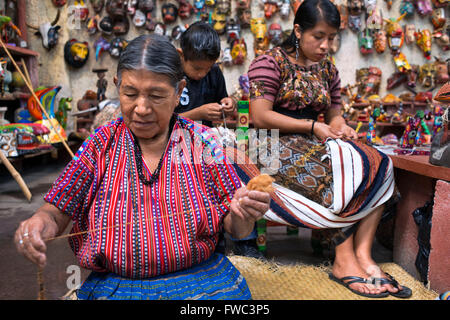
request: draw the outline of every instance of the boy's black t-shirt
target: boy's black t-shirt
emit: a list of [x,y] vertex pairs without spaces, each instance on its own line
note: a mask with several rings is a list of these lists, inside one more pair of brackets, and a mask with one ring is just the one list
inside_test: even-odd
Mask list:
[[[202,105],[215,102],[220,104],[221,99],[228,96],[224,76],[217,64],[214,64],[210,71],[205,77],[198,81],[192,80],[186,77],[187,83],[182,93],[179,104],[175,109],[175,113],[183,113],[189,111]],[[210,121],[202,120],[202,124],[212,127],[212,122]]]

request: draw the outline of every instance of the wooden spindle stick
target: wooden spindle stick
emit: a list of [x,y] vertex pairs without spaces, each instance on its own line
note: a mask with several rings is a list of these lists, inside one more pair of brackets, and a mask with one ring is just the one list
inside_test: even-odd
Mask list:
[[21,176],[14,167],[8,159],[3,153],[0,149],[0,158],[1,162],[3,162],[6,167],[11,174],[14,179],[16,180],[25,196],[30,203],[32,196],[32,195],[29,189]]
[[[43,106],[42,105],[39,98],[36,95],[31,85],[18,66],[8,49],[2,40],[0,38],[0,43],[4,50],[19,73],[36,101],[41,109],[41,110],[49,120],[51,119],[50,118],[47,112]],[[51,121],[50,121],[49,121],[50,125],[70,155],[71,155],[71,157],[75,156],[63,138],[53,125]]]
[[45,290],[43,276],[43,271],[42,267],[38,267],[37,277],[39,289],[38,296],[37,300],[45,300]]

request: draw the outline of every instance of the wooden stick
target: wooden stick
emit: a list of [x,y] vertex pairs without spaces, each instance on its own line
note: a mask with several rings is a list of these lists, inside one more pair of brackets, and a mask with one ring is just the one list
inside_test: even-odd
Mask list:
[[[26,78],[10,53],[3,41],[0,38],[0,43],[3,48],[14,65],[16,69],[22,77],[25,83],[28,88],[41,109],[45,116],[50,120],[50,117],[45,109],[42,105],[39,99],[36,95],[31,85]],[[53,125],[51,121],[49,122],[52,128],[70,155],[71,155],[71,157],[75,156],[63,138]]]
[[15,180],[16,180],[25,196],[30,203],[32,195],[31,193],[21,176],[13,166],[6,156],[4,155],[2,151],[0,151],[0,158],[1,160],[4,164]]
[[45,300],[45,289],[43,275],[43,269],[40,267],[38,267],[37,278],[39,289],[38,296],[37,300]]
[[[21,58],[22,66],[24,70],[25,76],[26,76],[29,83],[32,88],[32,83],[27,67],[23,58]],[[34,89],[33,90],[34,92]]]

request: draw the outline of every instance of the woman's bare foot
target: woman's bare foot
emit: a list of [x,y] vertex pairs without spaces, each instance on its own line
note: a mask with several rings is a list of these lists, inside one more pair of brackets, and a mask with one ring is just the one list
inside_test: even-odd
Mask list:
[[[359,265],[370,277],[377,278],[382,278],[389,279],[389,278],[381,269],[371,257],[363,256],[356,254],[357,260]],[[398,285],[398,289],[390,284],[384,284],[380,287],[384,287],[387,291],[394,293],[399,292],[397,291],[402,290],[402,286]]]
[[[345,259],[336,257],[333,266],[332,270],[332,274],[337,278],[341,278],[349,276],[354,276],[369,279],[370,275],[361,267],[357,260],[355,256],[345,256]],[[382,286],[377,287],[372,284],[368,283],[353,283],[348,286],[352,289],[362,293],[369,294],[379,294],[386,291],[386,287]],[[348,280],[347,282],[352,280]]]

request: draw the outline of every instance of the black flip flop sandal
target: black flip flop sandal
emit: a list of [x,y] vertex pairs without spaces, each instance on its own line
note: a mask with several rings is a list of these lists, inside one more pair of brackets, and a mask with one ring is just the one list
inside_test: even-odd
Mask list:
[[[363,283],[368,284],[372,282],[372,280],[368,281],[367,279],[359,277],[353,276],[348,276],[340,278],[335,277],[332,273],[329,273],[329,278],[334,281],[342,285],[354,293],[361,296],[372,298],[383,298],[388,296],[389,294],[388,292],[384,292],[377,294],[364,293],[350,288],[350,284],[355,283]],[[351,280],[349,281],[345,282],[347,281],[345,280]]]
[[400,285],[402,286],[402,290],[399,289],[399,284],[395,279],[393,276],[388,273],[383,271],[388,277],[389,278],[371,278],[376,282],[377,282],[382,285],[387,284],[389,284],[393,286],[399,290],[399,291],[395,293],[391,292],[388,291],[389,294],[395,297],[400,298],[409,298],[412,294],[412,290],[404,285]]

